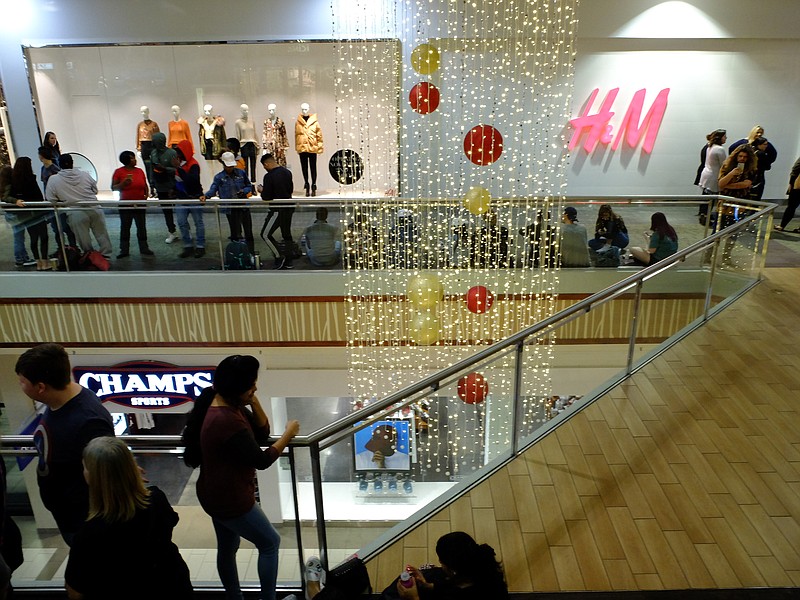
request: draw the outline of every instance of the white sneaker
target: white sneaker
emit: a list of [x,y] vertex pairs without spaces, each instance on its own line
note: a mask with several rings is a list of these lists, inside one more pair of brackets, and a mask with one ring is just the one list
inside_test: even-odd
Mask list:
[[165,243],[170,244],[174,242],[175,240],[179,239],[179,234],[178,236],[177,232],[174,232],[169,234],[167,238],[165,239]]
[[317,556],[312,556],[305,562],[306,581],[319,581],[322,586],[325,582],[325,573],[320,560]]

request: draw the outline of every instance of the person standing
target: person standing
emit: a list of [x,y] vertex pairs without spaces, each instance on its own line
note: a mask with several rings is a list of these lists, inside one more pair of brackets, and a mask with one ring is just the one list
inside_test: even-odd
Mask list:
[[71,154],[62,154],[60,160],[61,171],[49,178],[46,194],[46,200],[63,203],[71,208],[68,212],[68,222],[75,235],[82,252],[86,253],[93,249],[90,232],[93,233],[101,252],[106,258],[110,258],[112,251],[112,245],[109,237],[103,212],[99,207],[89,208],[78,207],[81,202],[97,201],[97,183],[89,174],[73,167],[73,160]]
[[757,137],[751,144],[754,150],[756,158],[756,169],[751,189],[749,195],[750,199],[760,200],[763,195],[765,187],[765,175],[766,171],[770,170],[773,161],[771,155],[768,151],[769,143],[767,139],[763,137]]
[[64,577],[69,600],[89,600],[111,598],[118,600],[137,600],[143,598],[154,600],[191,600],[193,592],[188,568],[172,538],[172,532],[179,519],[162,490],[154,486],[146,487],[132,453],[121,439],[101,436],[89,442],[83,452],[84,473],[89,489],[89,517],[75,536]]
[[[292,255],[293,239],[291,231],[292,218],[295,210],[294,205],[286,205],[282,203],[276,203],[275,205],[271,204],[262,229],[261,235],[276,258],[275,269],[292,269]],[[293,182],[292,173],[286,167],[279,165],[275,157],[270,154],[264,154],[261,158],[261,162],[267,172],[264,176],[260,191],[262,199],[267,202],[292,198],[293,190]],[[280,228],[283,243],[279,246],[273,235],[278,228]]]
[[83,476],[82,453],[85,446],[94,438],[115,435],[111,417],[94,393],[71,380],[71,368],[69,358],[64,348],[60,344],[46,343],[31,348],[18,358],[15,369],[23,393],[34,401],[44,404],[46,408],[33,435],[39,458],[37,469],[38,483],[43,504],[52,513],[61,534],[67,544],[71,545],[75,534],[87,518],[89,503],[88,487]]
[[[780,224],[774,226],[775,230],[780,231],[784,231],[794,217],[797,209],[800,204],[800,176],[800,158],[798,158],[793,165],[789,177],[789,184],[787,189],[788,199],[788,204],[782,216]],[[800,227],[791,231],[794,233],[800,233]]]
[[[12,229],[14,258],[16,267],[24,267],[38,265],[37,261],[31,259],[25,246],[25,227],[22,219],[23,213],[15,208],[3,211],[5,219],[8,224]],[[13,170],[11,166],[0,167],[0,200],[4,203],[16,206],[24,206],[24,203],[13,196],[12,189]]]
[[[220,578],[229,599],[243,599],[237,570],[236,553],[242,537],[252,542],[258,550],[258,569],[262,600],[275,600],[280,537],[255,499],[255,482],[256,469],[264,470],[273,464],[299,431],[299,421],[288,421],[284,432],[274,444],[265,450],[260,447],[267,443],[270,433],[270,423],[256,395],[259,361],[250,355],[234,355],[226,358],[216,367],[212,386],[202,391],[190,415],[184,432],[185,462],[192,467],[201,467],[197,485],[197,495],[202,507],[212,519],[218,545],[217,564]],[[267,498],[266,490],[261,490],[260,498]]]
[[[187,258],[193,255],[196,259],[205,256],[205,231],[203,209],[202,204],[199,200],[203,193],[200,177],[200,167],[193,155],[193,147],[190,140],[183,140],[178,143],[176,150],[180,164],[177,168],[176,179],[177,198],[196,201],[191,203],[177,204],[176,209],[177,222],[180,231],[184,250],[178,255],[182,258]],[[195,228],[195,239],[193,243],[188,220],[190,213],[194,222]]]
[[[50,265],[48,255],[47,213],[41,210],[32,210],[18,214],[30,237],[31,250],[37,265],[37,270],[50,270]],[[13,169],[11,194],[17,201],[17,206],[25,206],[27,202],[43,202],[44,198],[35,177],[32,167],[32,162],[29,157],[23,156],[17,159]]]
[[[52,256],[57,256],[61,254],[63,245],[63,240],[62,236],[66,235],[68,243],[73,246],[77,246],[77,242],[74,233],[69,226],[66,213],[62,211],[58,213],[59,225],[56,224],[55,215],[50,215],[49,221],[55,239],[57,244],[57,252]],[[38,157],[42,165],[40,173],[40,177],[46,194],[47,184],[50,177],[61,170],[53,154],[51,147],[44,145],[38,148]]]
[[51,154],[51,160],[59,164],[61,154],[60,145],[54,132],[49,131],[45,133],[42,142],[42,146],[48,148]]
[[[727,156],[724,145],[727,139],[726,130],[722,129],[717,129],[707,136],[708,141],[705,158],[705,163],[698,180],[698,184],[701,188],[702,195],[715,195],[719,193],[719,186],[718,181],[719,175],[719,171]],[[708,203],[704,203],[700,205],[698,215],[700,224],[705,225],[708,218]]]
[[339,263],[341,256],[341,245],[338,228],[327,223],[328,209],[324,207],[319,207],[316,212],[316,219],[314,223],[305,229],[302,238],[305,242],[308,258],[312,265],[323,267],[332,266]]
[[560,263],[562,267],[590,267],[590,260],[588,252],[588,235],[586,227],[578,222],[577,210],[573,207],[569,206],[564,209],[560,231],[561,240],[560,243]]
[[[245,171],[236,167],[237,162],[233,153],[225,151],[220,158],[223,164],[223,171],[214,176],[210,189],[199,198],[202,203],[208,198],[218,195],[220,199],[245,199],[252,196],[252,185],[247,176]],[[238,241],[244,239],[251,254],[255,252],[251,213],[249,207],[238,207],[222,208],[228,220],[230,229],[230,241]]]
[[179,164],[176,151],[167,147],[165,134],[158,132],[152,135],[152,144],[153,148],[150,154],[150,161],[152,166],[154,186],[158,197],[162,204],[161,208],[164,215],[168,233],[165,243],[170,244],[179,238],[173,214],[173,205],[165,202],[176,199],[176,184],[175,177],[177,164]]
[[[145,174],[141,169],[137,168],[136,154],[131,151],[124,151],[120,154],[119,159],[123,166],[115,170],[112,176],[111,189],[120,192],[120,201],[146,201],[149,196],[149,191]],[[120,252],[117,256],[118,260],[129,256],[130,240],[130,231],[132,223],[136,223],[139,251],[142,256],[153,256],[154,252],[148,246],[146,226],[146,209],[143,204],[120,207]]]

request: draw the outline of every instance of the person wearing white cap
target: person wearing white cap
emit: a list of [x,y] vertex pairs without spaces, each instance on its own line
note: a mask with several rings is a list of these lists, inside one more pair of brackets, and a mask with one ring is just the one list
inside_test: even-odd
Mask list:
[[[244,199],[252,196],[253,187],[245,171],[236,167],[236,159],[232,152],[226,152],[221,155],[220,159],[223,164],[224,170],[215,176],[209,190],[200,197],[201,202],[216,195],[221,199]],[[249,208],[245,207],[233,207],[221,209],[226,214],[230,228],[230,241],[237,241],[244,240],[247,244],[251,254],[255,252],[252,225],[252,220]]]

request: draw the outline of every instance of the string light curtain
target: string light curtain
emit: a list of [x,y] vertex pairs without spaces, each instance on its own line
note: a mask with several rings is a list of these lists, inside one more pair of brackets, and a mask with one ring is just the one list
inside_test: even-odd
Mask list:
[[[348,315],[347,322],[352,395],[359,405],[386,394],[553,313],[558,269],[558,230],[566,181],[566,125],[570,116],[577,0],[525,1],[389,0],[333,0],[331,8],[338,63],[336,74],[336,131],[338,148],[351,150],[341,169],[360,173],[359,179],[343,176],[342,196],[364,195],[364,201],[343,204]],[[531,425],[541,420],[543,400],[551,395],[549,375],[553,340],[526,348],[523,388],[530,399],[527,415]],[[510,399],[514,376],[506,361],[482,373],[496,407]],[[486,424],[485,402],[474,403],[480,422]]]

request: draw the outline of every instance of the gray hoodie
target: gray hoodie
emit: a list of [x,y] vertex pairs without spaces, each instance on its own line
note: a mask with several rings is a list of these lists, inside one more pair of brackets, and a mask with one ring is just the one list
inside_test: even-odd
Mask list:
[[154,175],[154,182],[156,190],[161,194],[169,194],[175,190],[175,178],[176,168],[173,163],[177,158],[177,154],[175,150],[166,146],[166,136],[162,133],[153,133],[152,140],[154,148],[151,152],[151,159]]
[[59,202],[72,205],[82,201],[96,201],[98,189],[95,181],[87,172],[73,168],[71,169],[63,169],[49,178],[46,190],[46,200],[54,202]]

